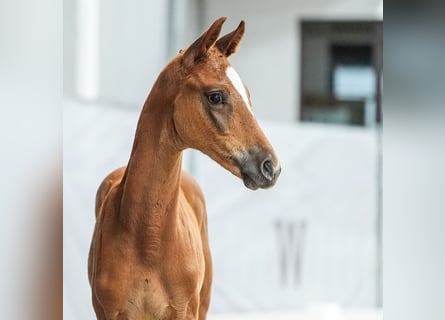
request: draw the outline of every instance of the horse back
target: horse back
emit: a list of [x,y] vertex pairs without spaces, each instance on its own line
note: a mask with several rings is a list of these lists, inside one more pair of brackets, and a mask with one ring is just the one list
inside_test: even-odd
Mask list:
[[118,186],[122,179],[125,172],[126,166],[117,169],[108,174],[102,182],[99,187],[96,194],[95,210],[96,218],[98,217],[101,207],[105,199],[110,192],[112,188]]

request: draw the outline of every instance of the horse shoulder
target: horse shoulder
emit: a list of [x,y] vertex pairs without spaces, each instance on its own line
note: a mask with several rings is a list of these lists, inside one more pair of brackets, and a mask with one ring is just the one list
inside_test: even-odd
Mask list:
[[183,171],[181,177],[181,189],[186,199],[193,211],[200,226],[201,226],[203,221],[206,221],[206,211],[205,200],[204,195],[200,187],[194,178],[189,174]]

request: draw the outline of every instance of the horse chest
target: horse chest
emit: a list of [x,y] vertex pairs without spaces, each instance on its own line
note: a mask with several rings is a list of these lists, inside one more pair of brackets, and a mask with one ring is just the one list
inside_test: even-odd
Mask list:
[[[181,196],[176,214],[177,218],[174,228],[170,232],[172,233],[161,243],[162,251],[162,257],[157,264],[152,265],[147,269],[141,265],[141,272],[144,276],[138,279],[138,290],[132,291],[137,293],[137,297],[133,300],[138,301],[139,310],[146,310],[148,314],[156,316],[156,319],[165,319],[172,312],[181,314],[187,312],[190,301],[198,299],[200,291],[203,285],[205,272],[205,261],[199,223],[198,223],[195,213],[189,203]],[[129,305],[130,310],[133,307]]]

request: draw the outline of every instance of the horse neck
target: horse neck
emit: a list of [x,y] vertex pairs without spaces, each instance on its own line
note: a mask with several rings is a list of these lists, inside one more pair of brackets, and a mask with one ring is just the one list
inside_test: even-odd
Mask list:
[[181,170],[182,152],[178,145],[172,117],[175,87],[174,77],[169,74],[175,70],[164,70],[156,82],[145,103],[137,126],[133,148],[127,168],[121,184],[122,192],[119,218],[123,226],[136,237],[136,242],[142,246],[146,256],[158,253],[161,238],[167,236],[175,226]]

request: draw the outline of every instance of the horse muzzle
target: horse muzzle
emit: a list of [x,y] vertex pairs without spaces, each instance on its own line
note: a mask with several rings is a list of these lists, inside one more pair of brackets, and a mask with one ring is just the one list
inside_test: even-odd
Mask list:
[[272,187],[276,182],[281,172],[281,167],[277,158],[272,151],[259,149],[256,147],[248,151],[240,153],[235,157],[236,163],[237,161],[240,170],[240,174],[245,186],[250,189],[255,190],[259,188],[266,189]]

